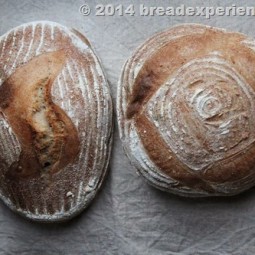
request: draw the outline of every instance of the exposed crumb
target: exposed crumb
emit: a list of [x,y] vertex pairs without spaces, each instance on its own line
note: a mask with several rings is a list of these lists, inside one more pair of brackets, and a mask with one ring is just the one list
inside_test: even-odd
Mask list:
[[73,198],[74,196],[74,194],[70,191],[69,190],[66,194],[66,197],[70,197]]
[[35,92],[32,112],[31,117],[32,122],[35,133],[34,141],[37,154],[40,164],[43,168],[44,171],[46,171],[52,167],[58,160],[63,145],[61,141],[58,137],[65,137],[67,134],[63,122],[57,119],[57,117],[53,110],[49,101],[47,101],[48,96],[47,93],[47,84],[49,81],[49,79],[43,79],[35,88]]

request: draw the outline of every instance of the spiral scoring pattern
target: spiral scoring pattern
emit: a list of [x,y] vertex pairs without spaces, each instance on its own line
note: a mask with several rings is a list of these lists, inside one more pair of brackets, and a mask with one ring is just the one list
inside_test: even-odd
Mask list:
[[149,113],[150,119],[155,125],[160,127],[159,132],[164,139],[180,160],[193,170],[201,170],[216,161],[232,155],[244,149],[254,141],[254,131],[250,128],[254,126],[255,116],[252,116],[252,109],[254,109],[254,103],[252,99],[253,92],[231,66],[223,60],[218,57],[210,57],[200,60],[192,61],[181,68],[174,78],[162,86],[148,104],[147,107]]
[[253,41],[241,34],[228,32],[224,30],[198,25],[182,25],[157,35],[145,42],[128,61],[124,68],[119,87],[118,117],[121,137],[126,152],[134,165],[145,178],[156,187],[182,195],[194,196],[223,195],[234,195],[254,185],[255,181],[254,170],[255,113],[254,109],[255,97],[254,89],[255,85],[254,72],[255,57]]

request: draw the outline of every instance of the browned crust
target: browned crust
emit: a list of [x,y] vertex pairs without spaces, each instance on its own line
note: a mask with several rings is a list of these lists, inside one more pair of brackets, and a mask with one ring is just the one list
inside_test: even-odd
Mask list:
[[165,173],[182,184],[183,185],[196,189],[202,189],[208,192],[213,192],[213,189],[196,174],[189,171],[189,169],[182,164],[175,155],[175,154],[170,152],[168,147],[164,141],[158,134],[157,130],[155,128],[151,123],[145,116],[141,114],[136,120],[136,126],[142,142],[147,152],[154,163]]
[[[180,162],[173,152],[165,142],[158,132],[157,129],[146,117],[145,106],[158,89],[182,66],[194,59],[198,59],[208,55],[214,51],[220,52],[225,60],[232,64],[233,68],[242,75],[243,79],[255,90],[255,56],[254,51],[244,45],[242,42],[247,39],[243,34],[226,32],[220,30],[212,29],[208,27],[203,34],[191,34],[173,39],[161,47],[147,58],[132,84],[132,90],[127,95],[127,105],[125,115],[125,121],[133,121],[139,135],[140,139],[147,154],[152,161],[162,172],[186,186],[211,193],[215,192],[212,184],[230,183],[250,177],[254,179],[254,159],[255,147],[254,143],[244,150],[229,157],[214,163],[204,170],[195,172]],[[185,54],[183,52],[184,47],[194,49]],[[133,62],[124,69],[129,72],[134,72],[129,69],[132,63],[134,68]],[[195,130],[198,140],[200,139],[199,130]],[[145,47],[151,47],[151,39]],[[170,29],[169,34],[172,34]],[[186,111],[184,106],[183,111]],[[165,35],[163,33],[159,36]]]
[[[142,68],[137,76],[132,90],[132,94],[129,95],[127,112],[126,116],[129,119],[139,113],[143,105],[145,105],[151,97],[166,80],[169,77],[181,66],[195,58],[199,58],[207,54],[213,50],[218,51],[224,48],[224,55],[226,58],[231,60],[236,58],[236,52],[238,51],[243,61],[249,61],[252,57],[255,61],[255,56],[250,56],[250,50],[246,48],[238,46],[243,37],[239,34],[234,34],[207,30],[205,34],[192,35],[183,37],[170,42],[162,47],[146,60]],[[182,52],[184,46],[196,49],[189,54],[183,55]],[[239,65],[238,58],[236,61],[235,66],[242,69],[244,68],[241,64]]]
[[[79,140],[77,131],[74,125],[70,119],[60,107],[54,104],[51,98],[51,90],[52,84],[62,68],[66,59],[65,51],[56,51],[58,52],[46,53],[34,58],[26,64],[18,68],[3,84],[0,88],[0,109],[6,117],[18,139],[22,147],[22,151],[19,161],[12,164],[6,175],[12,179],[18,178],[39,177],[46,174],[52,174],[58,172],[68,164],[73,161],[79,152]],[[35,118],[37,113],[46,115],[43,117],[47,123],[45,130],[40,130],[40,125]]]
[[[39,129],[35,124],[32,129],[27,131],[29,137],[34,132],[33,144],[29,147],[34,148],[32,153],[24,155],[24,147],[21,143],[6,114],[0,111],[0,125],[1,136],[4,140],[0,144],[0,182],[1,186],[0,197],[8,207],[28,218],[33,220],[50,222],[67,220],[75,216],[89,205],[97,193],[104,179],[107,169],[111,149],[112,119],[112,105],[107,82],[105,78],[99,61],[84,36],[57,23],[45,21],[37,21],[21,25],[8,32],[0,38],[0,86],[20,68],[25,67],[30,61],[39,57],[51,53],[55,56],[53,61],[58,67],[56,73],[51,72],[52,76],[40,77],[41,71],[47,67],[49,71],[53,71],[51,60],[45,65],[40,63],[29,71],[34,80],[31,84],[32,91],[28,93],[28,85],[25,92],[29,95],[19,95],[19,99],[24,98],[22,104],[27,102],[26,97],[32,98],[44,83],[43,98],[47,95],[47,123],[58,121],[54,129],[55,138],[54,143],[48,143],[52,151],[64,143],[61,154],[57,162],[58,155],[51,158],[56,164],[42,173],[40,164],[48,154],[40,154],[40,148],[47,144],[48,140],[44,140],[44,135],[36,135],[33,129]],[[27,171],[28,177],[18,175],[9,170],[11,163],[18,160],[26,162],[25,158],[32,160],[31,170],[39,166],[34,173]],[[13,92],[9,85],[9,91],[5,90],[6,98],[12,98]],[[31,103],[38,106],[40,111],[41,100]],[[56,149],[53,154],[59,155],[60,149]],[[17,167],[13,164],[13,170]],[[25,166],[28,171],[29,166]],[[18,103],[14,100],[9,101]]]

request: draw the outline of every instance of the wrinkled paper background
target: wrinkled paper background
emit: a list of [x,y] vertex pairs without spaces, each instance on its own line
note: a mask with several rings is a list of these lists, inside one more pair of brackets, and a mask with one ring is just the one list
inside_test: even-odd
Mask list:
[[[190,199],[182,198],[159,191],[147,185],[131,166],[123,151],[116,127],[114,137],[114,146],[109,169],[109,173],[100,192],[89,208],[78,217],[70,222],[62,224],[42,224],[30,222],[13,213],[4,205],[0,202],[0,255],[18,254],[23,255],[78,255],[82,254],[103,255],[178,255],[230,255],[255,255],[255,188],[236,197],[226,198]],[[125,6],[143,3],[147,6],[178,6],[182,4],[189,6],[230,6],[234,4],[241,6],[251,6],[255,4],[254,0],[238,1],[166,1],[96,0],[67,0],[63,1],[43,0],[39,1],[27,0],[0,0],[0,34],[4,33],[10,29],[23,23],[35,20],[51,20],[77,29],[87,36],[100,59],[110,83],[114,104],[116,99],[117,82],[124,62],[145,39],[162,30],[177,24],[186,22],[201,23],[224,28],[245,33],[255,38],[255,16],[215,16],[208,19],[204,17],[175,17],[155,16],[141,17],[137,14],[133,17],[128,15],[124,16],[96,17],[94,10],[87,18],[79,13],[79,7],[86,2],[92,9],[99,3],[123,4]]]

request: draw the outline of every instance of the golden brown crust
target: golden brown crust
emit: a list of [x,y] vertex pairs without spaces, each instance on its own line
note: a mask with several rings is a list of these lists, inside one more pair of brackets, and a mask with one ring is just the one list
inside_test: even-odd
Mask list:
[[79,152],[79,141],[77,131],[69,117],[65,114],[63,110],[52,102],[51,95],[51,90],[52,84],[63,67],[66,57],[64,51],[56,51],[58,52],[46,53],[36,57],[26,64],[20,67],[4,82],[0,88],[0,108],[13,129],[22,147],[22,152],[18,162],[14,162],[7,173],[8,178],[24,178],[56,173],[75,159]]
[[111,149],[112,133],[112,105],[108,85],[98,59],[91,48],[89,42],[84,36],[57,23],[45,21],[39,21],[21,25],[0,37],[0,198],[13,210],[30,219],[41,221],[61,221],[72,218],[83,210],[93,199],[100,187],[106,173]]
[[141,141],[149,156],[154,163],[160,168],[162,172],[164,172],[183,185],[188,186],[195,189],[202,189],[208,192],[213,192],[213,189],[195,173],[190,172],[188,168],[179,161],[177,157],[173,154],[169,153],[169,149],[167,145],[162,138],[158,136],[157,130],[155,128],[148,120],[145,116],[141,115],[136,119],[136,126],[139,133]]
[[178,26],[155,36],[140,47],[127,63],[124,68],[119,90],[119,124],[121,131],[121,137],[129,157],[133,163],[148,180],[154,185],[182,195],[229,195],[238,193],[250,187],[255,183],[254,158],[255,148],[254,119],[255,87],[255,61],[254,42],[244,35],[204,26],[192,25]]
[[[222,48],[232,46],[224,52],[224,57],[231,61],[236,57],[236,50],[241,50],[240,55],[244,54],[242,60],[247,61],[252,57],[246,49],[236,49],[236,44],[245,38],[239,34],[226,34],[222,32],[217,33],[213,31],[209,32],[209,30],[201,35],[193,35],[182,37],[168,43],[147,59],[136,78],[132,94],[130,96],[129,105],[127,111],[127,117],[130,118],[139,111],[143,104],[145,104],[155,92],[166,80],[170,76],[180,67],[195,58],[199,58],[213,51],[221,50]],[[188,47],[196,50],[191,50],[188,55],[182,53],[184,47]],[[235,65],[239,65],[240,61],[236,61]],[[137,108],[137,110],[132,110],[132,108]]]

